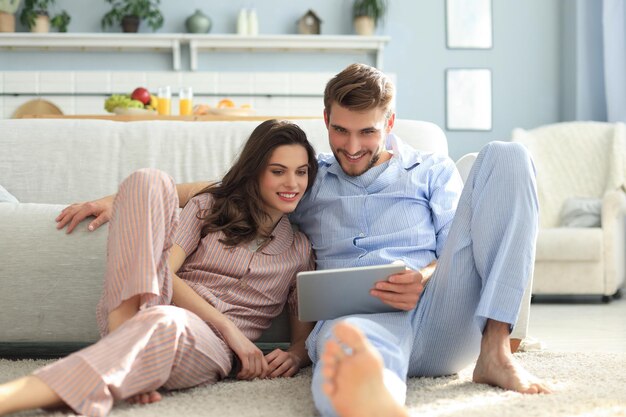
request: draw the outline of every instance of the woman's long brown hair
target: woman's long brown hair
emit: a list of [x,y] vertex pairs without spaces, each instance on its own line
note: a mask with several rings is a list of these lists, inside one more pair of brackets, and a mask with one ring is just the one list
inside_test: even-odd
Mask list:
[[222,231],[225,237],[219,241],[229,246],[235,246],[241,243],[250,241],[257,235],[259,228],[270,217],[264,208],[259,188],[259,179],[269,160],[275,148],[285,145],[302,145],[306,151],[308,158],[308,179],[307,192],[313,184],[317,173],[317,163],[314,149],[307,139],[306,135],[299,126],[291,122],[272,119],[264,122],[255,128],[250,137],[245,144],[237,160],[219,183],[211,184],[197,194],[208,193],[214,198],[212,206],[199,212],[196,216],[204,221],[201,235]]

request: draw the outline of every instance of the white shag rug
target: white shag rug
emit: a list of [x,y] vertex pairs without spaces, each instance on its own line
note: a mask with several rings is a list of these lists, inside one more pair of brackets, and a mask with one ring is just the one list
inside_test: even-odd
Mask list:
[[[566,417],[626,416],[626,354],[596,353],[564,353],[542,351],[516,354],[517,358],[529,371],[547,381],[555,392],[550,395],[523,395],[471,382],[471,367],[454,376],[439,378],[410,378],[408,385],[407,405],[411,416],[423,416],[504,417],[511,416],[534,417]],[[310,393],[311,368],[307,368],[294,378],[246,382],[233,380],[224,381],[214,385],[166,394],[160,403],[143,406],[120,403],[111,411],[110,417],[147,417],[162,416],[185,417],[208,416],[231,417],[276,417],[317,416]],[[49,361],[16,361],[0,360],[0,382],[20,377],[43,365]],[[20,416],[39,416],[58,417],[74,414],[69,411],[44,412],[39,410],[16,414]]]

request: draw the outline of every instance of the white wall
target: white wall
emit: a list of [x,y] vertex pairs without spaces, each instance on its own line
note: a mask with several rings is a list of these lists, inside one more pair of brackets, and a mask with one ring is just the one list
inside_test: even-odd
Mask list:
[[[449,67],[483,67],[492,69],[493,85],[493,130],[486,132],[447,132],[451,156],[456,158],[467,152],[477,150],[490,140],[508,140],[513,127],[530,128],[561,120],[560,92],[561,22],[561,3],[568,0],[528,0],[517,2],[493,0],[493,48],[489,50],[447,50],[445,43],[445,0],[390,0],[391,7],[384,26],[377,33],[390,35],[392,39],[385,51],[385,71],[396,74],[398,87],[397,112],[399,117],[429,120],[445,128],[444,72]],[[160,54],[90,54],[86,61],[81,53],[22,53],[0,51],[0,71],[16,71],[33,69],[71,71],[81,69],[99,71],[165,71],[171,68],[171,57]],[[336,73],[353,61],[373,63],[366,55],[270,54],[225,54],[203,54],[199,62],[201,71],[318,71]],[[281,0],[265,0],[255,2],[262,34],[295,33],[297,19],[311,7],[323,19],[322,34],[351,34],[351,0],[300,0],[296,2]],[[162,0],[161,7],[166,19],[165,26],[158,32],[182,32],[185,18],[200,8],[214,20],[213,33],[233,33],[238,9],[252,2],[192,0],[180,1]],[[101,18],[109,6],[102,0],[57,0],[58,6],[64,8],[72,15],[71,32],[99,32]]]

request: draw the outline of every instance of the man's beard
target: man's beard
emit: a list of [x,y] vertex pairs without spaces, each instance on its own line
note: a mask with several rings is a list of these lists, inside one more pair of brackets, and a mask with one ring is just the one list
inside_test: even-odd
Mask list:
[[[378,149],[378,152],[374,155],[372,157],[366,166],[362,171],[356,173],[352,172],[348,172],[342,167],[343,172],[347,175],[353,177],[357,177],[363,174],[373,167],[379,161],[381,156],[383,152],[383,149]],[[341,161],[339,160],[337,152],[333,149],[333,153],[337,161]],[[341,151],[346,159],[348,158],[345,151]],[[369,151],[366,153],[370,153]]]

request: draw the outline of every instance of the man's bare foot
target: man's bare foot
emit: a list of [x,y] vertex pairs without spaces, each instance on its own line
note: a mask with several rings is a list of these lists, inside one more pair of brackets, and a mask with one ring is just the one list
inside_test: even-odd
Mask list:
[[[355,327],[345,322],[341,322],[334,327],[334,334],[341,344],[334,340],[330,340],[326,343],[322,359],[322,373],[325,379],[323,389],[340,417],[364,417],[373,416],[384,417],[409,416],[403,405],[396,402],[385,386],[383,380],[383,364],[382,357],[369,343],[361,332]],[[343,349],[341,345],[348,347],[352,352],[347,354]]]
[[473,382],[483,383],[522,393],[533,394],[544,393],[552,393],[544,383],[524,369],[515,359],[511,353],[510,343],[508,338],[509,324],[488,320],[481,342],[481,348],[479,357],[473,373]]
[[127,399],[126,401],[131,404],[142,404],[142,405],[159,402],[162,398],[161,394],[157,391],[150,391],[152,392],[138,394]]

